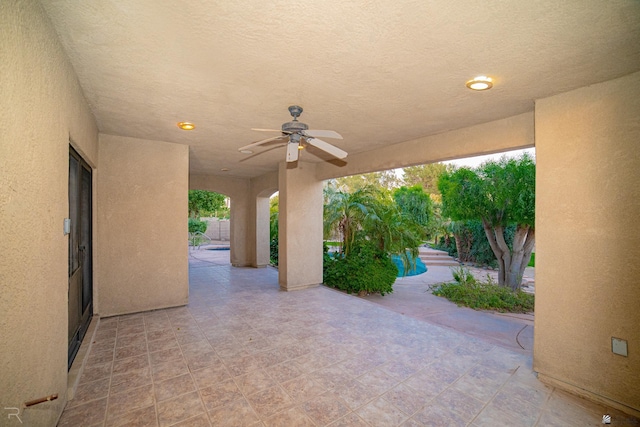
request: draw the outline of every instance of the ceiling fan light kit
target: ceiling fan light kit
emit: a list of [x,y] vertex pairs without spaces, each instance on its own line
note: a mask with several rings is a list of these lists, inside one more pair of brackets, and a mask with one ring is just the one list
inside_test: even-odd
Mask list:
[[249,151],[253,148],[274,141],[280,141],[287,144],[286,156],[285,158],[287,162],[296,162],[299,157],[299,151],[303,149],[306,144],[313,146],[339,159],[343,159],[347,157],[347,152],[318,138],[319,137],[338,139],[343,139],[340,134],[331,130],[309,130],[308,125],[299,121],[298,118],[304,110],[301,106],[293,105],[287,108],[294,120],[282,124],[281,130],[269,129],[261,129],[255,128],[252,130],[267,132],[281,132],[280,136],[264,139],[239,148],[238,150],[242,153]]

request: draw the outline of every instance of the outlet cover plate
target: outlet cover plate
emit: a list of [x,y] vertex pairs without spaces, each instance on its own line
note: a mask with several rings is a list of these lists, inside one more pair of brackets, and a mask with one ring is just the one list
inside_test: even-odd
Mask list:
[[612,337],[612,353],[620,355],[626,357],[628,356],[627,341],[623,339]]

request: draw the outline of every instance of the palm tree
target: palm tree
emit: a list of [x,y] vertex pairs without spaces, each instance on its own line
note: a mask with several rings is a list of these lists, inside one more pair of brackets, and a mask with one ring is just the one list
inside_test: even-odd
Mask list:
[[364,226],[366,230],[367,237],[376,242],[378,249],[386,253],[400,256],[404,265],[404,271],[406,272],[415,267],[415,260],[419,254],[418,248],[422,242],[422,227],[412,218],[408,215],[403,213],[388,191],[384,191],[379,193],[376,205],[372,208],[373,214],[368,217]]
[[358,231],[363,229],[363,226],[368,217],[373,213],[372,209],[376,202],[376,191],[371,187],[367,186],[354,191],[350,193],[336,187],[331,183],[325,187],[324,196],[324,234],[327,239],[333,232],[337,232],[341,240],[341,247],[340,252],[346,256],[349,254],[354,243]]
[[385,253],[398,255],[402,258],[405,265],[405,271],[409,270],[408,266],[413,267],[414,260],[418,255],[418,247],[421,243],[420,225],[402,213],[388,191],[382,189],[369,186],[361,188],[350,193],[329,184],[325,187],[324,224],[325,238],[329,237],[332,232],[337,232],[341,239],[341,253],[346,256],[350,253],[358,239],[368,240],[374,243],[379,250]]

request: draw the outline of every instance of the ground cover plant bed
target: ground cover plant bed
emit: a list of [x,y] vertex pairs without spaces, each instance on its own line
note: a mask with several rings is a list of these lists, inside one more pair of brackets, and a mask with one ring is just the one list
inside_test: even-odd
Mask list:
[[534,295],[526,293],[520,290],[513,291],[506,287],[499,286],[487,275],[487,281],[481,281],[475,278],[468,269],[461,267],[453,270],[455,282],[438,284],[433,287],[433,294],[437,296],[441,296],[446,298],[460,306],[464,306],[479,310],[495,310],[501,312],[528,313],[534,311]]

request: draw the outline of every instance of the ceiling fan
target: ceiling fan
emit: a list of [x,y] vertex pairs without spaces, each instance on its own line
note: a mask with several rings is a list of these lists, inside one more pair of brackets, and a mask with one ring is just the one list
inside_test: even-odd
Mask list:
[[339,133],[331,130],[309,130],[307,124],[297,121],[303,111],[302,107],[294,105],[287,108],[294,120],[282,124],[281,130],[271,129],[252,129],[252,130],[268,132],[280,132],[282,135],[254,142],[238,149],[240,152],[247,151],[255,147],[277,141],[281,142],[287,145],[286,158],[286,162],[296,162],[299,156],[299,152],[307,144],[315,147],[339,159],[343,159],[347,157],[347,152],[318,138],[318,137],[338,139],[343,139]]

